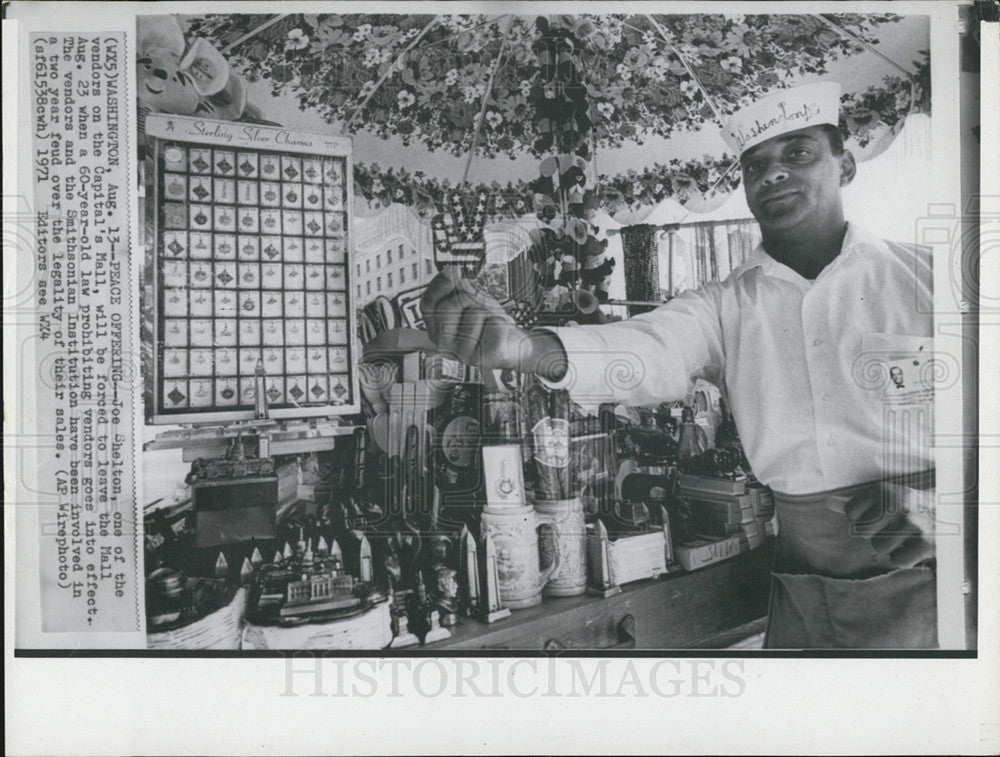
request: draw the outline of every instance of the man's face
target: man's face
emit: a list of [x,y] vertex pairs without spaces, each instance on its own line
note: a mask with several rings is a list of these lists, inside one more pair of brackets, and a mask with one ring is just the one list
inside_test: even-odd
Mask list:
[[740,159],[746,196],[749,208],[765,232],[800,228],[820,227],[831,218],[842,218],[840,188],[854,176],[854,160],[847,151],[838,157],[833,154],[828,139],[821,126],[813,126],[775,137],[747,150]]

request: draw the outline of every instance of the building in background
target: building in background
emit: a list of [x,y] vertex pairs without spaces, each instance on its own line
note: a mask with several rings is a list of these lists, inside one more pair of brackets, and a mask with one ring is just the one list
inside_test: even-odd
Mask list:
[[[354,247],[353,286],[359,306],[363,306],[381,294],[390,300],[400,293],[427,285],[436,273],[430,221],[419,217],[406,206],[394,204],[371,215],[356,218]],[[486,248],[486,263],[480,283],[501,300],[506,296],[506,262],[530,244],[528,230],[538,225],[537,220],[533,216],[520,219],[505,219],[488,224],[484,232]]]
[[362,306],[381,294],[390,299],[401,292],[425,285],[436,275],[430,225],[424,222],[406,206],[395,204],[368,217],[358,217],[355,224],[353,285],[358,304]]

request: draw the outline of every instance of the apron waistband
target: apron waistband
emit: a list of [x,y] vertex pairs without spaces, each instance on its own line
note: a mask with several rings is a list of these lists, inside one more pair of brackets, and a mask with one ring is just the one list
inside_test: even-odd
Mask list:
[[933,489],[936,484],[936,473],[934,469],[896,476],[888,476],[884,478],[853,485],[807,494],[790,494],[771,489],[774,496],[788,502],[818,502],[828,497],[851,497],[881,484],[894,484],[920,490],[926,490]]

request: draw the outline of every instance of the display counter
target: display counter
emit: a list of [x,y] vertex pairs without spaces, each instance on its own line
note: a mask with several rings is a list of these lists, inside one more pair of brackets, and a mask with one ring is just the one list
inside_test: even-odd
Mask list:
[[[454,650],[566,650],[720,648],[763,630],[763,619],[766,614],[770,569],[774,554],[773,539],[768,539],[762,547],[693,572],[681,572],[624,586],[620,594],[606,598],[591,596],[545,598],[541,605],[513,612],[509,618],[489,624],[466,618],[451,629],[451,638],[423,647],[427,649]],[[739,627],[743,632],[736,634],[731,632]]]

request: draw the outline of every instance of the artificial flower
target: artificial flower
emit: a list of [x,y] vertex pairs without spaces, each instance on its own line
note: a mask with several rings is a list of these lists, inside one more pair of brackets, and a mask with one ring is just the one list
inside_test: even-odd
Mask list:
[[627,82],[631,79],[632,75],[632,70],[628,66],[623,63],[619,63],[616,67],[616,72],[621,79]]
[[302,50],[309,46],[309,38],[300,28],[293,28],[288,33],[284,46],[285,50]]
[[400,110],[404,110],[413,105],[416,99],[411,91],[403,89],[397,93],[397,99]]
[[734,73],[742,70],[742,62],[740,58],[734,56],[730,56],[721,60],[720,63],[721,67],[726,71]]

